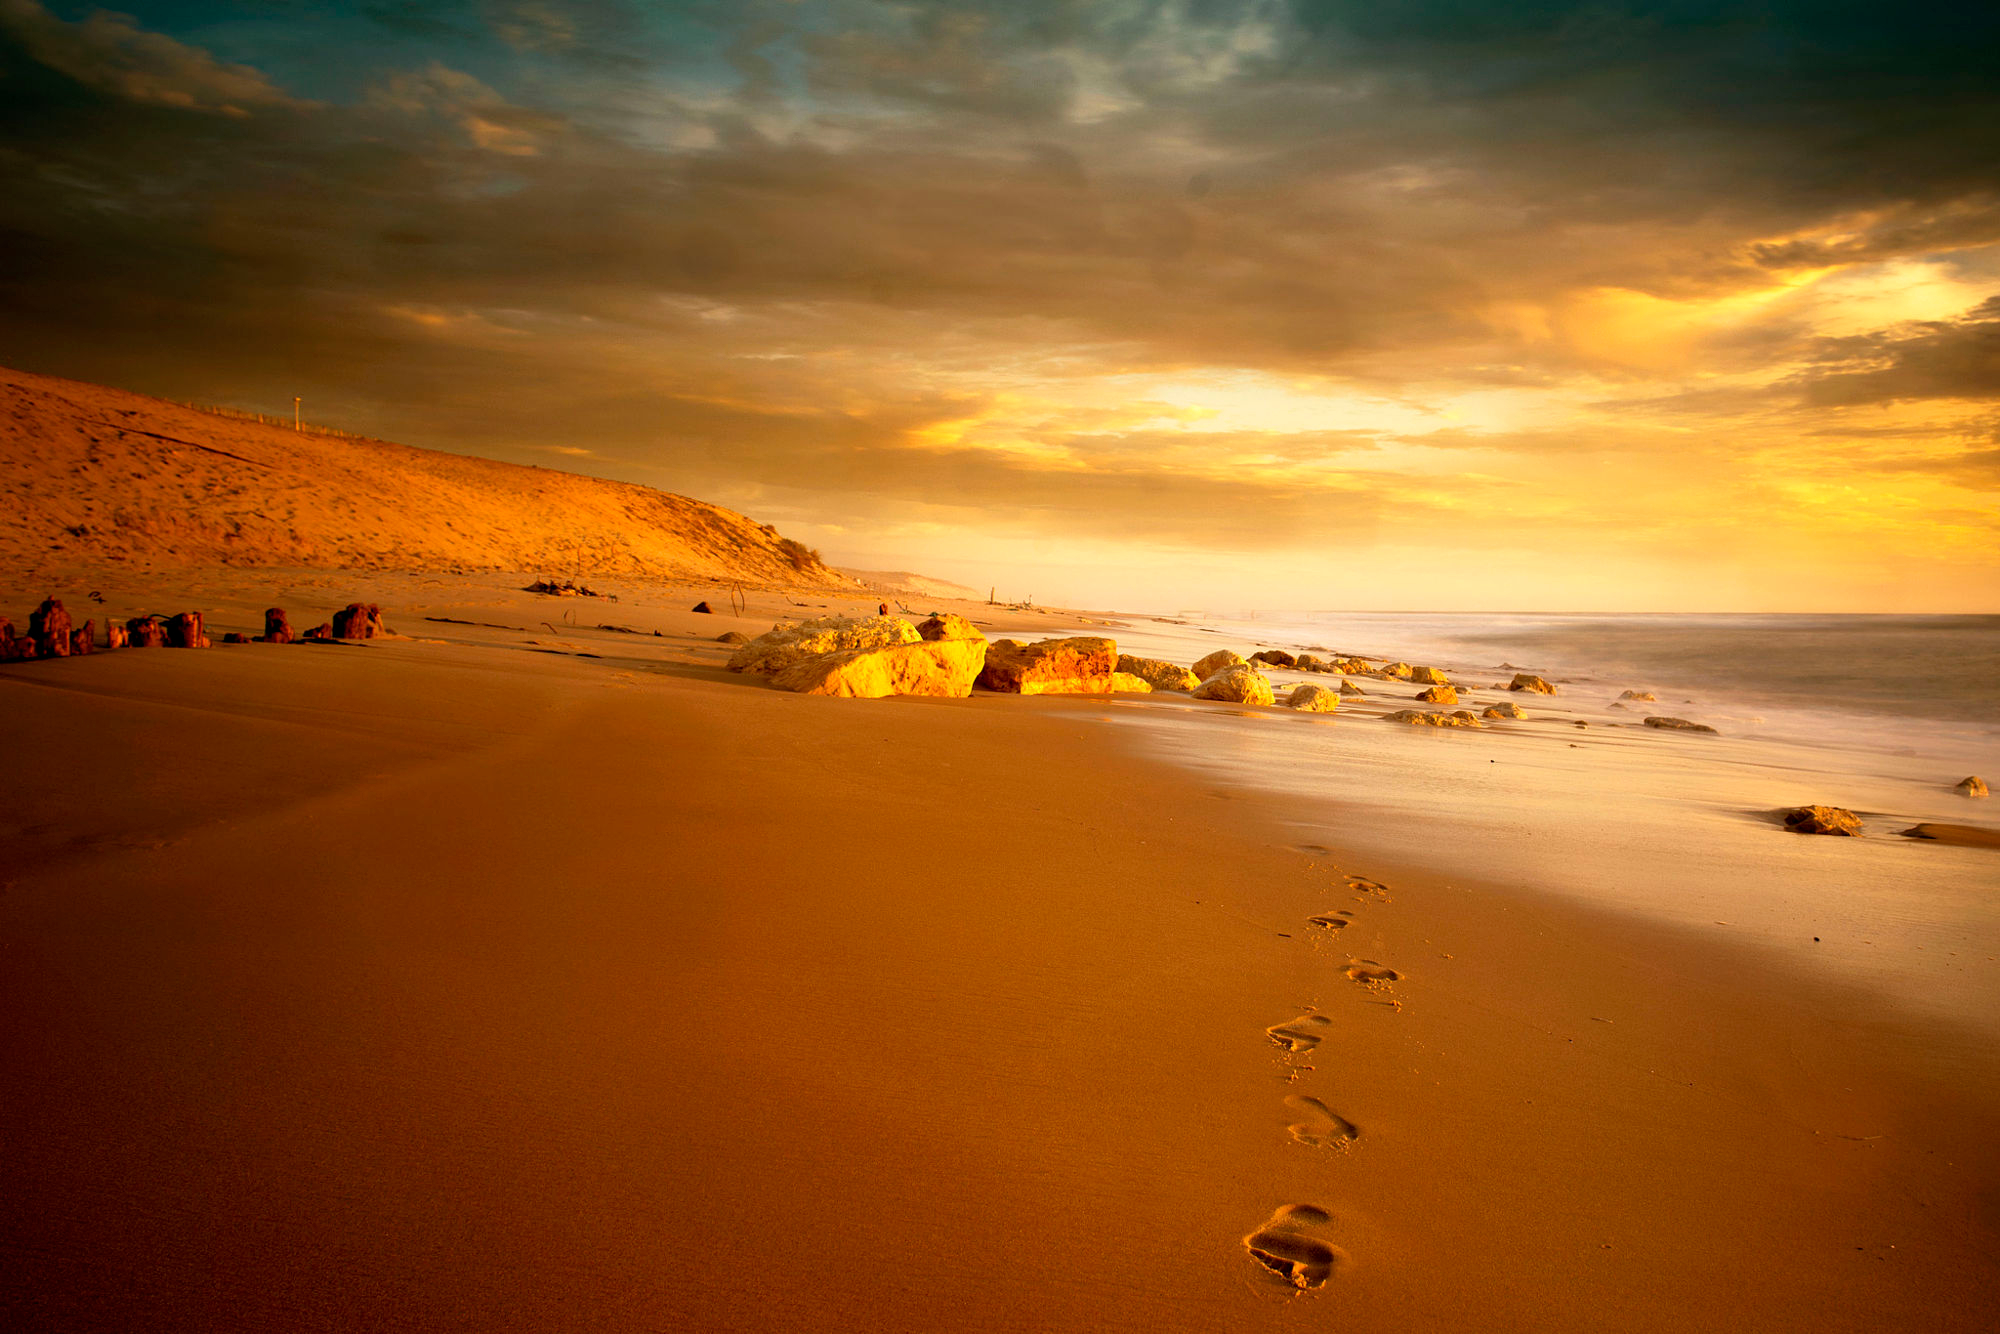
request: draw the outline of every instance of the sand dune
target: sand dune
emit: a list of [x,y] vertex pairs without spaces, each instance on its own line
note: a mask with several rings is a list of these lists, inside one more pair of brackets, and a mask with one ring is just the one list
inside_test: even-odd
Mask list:
[[0,488],[9,522],[0,531],[0,560],[19,574],[127,564],[161,569],[235,566],[460,572],[499,570],[626,578],[710,579],[831,589],[855,586],[775,529],[701,501],[625,483],[358,438],[302,432],[94,385],[0,368]]

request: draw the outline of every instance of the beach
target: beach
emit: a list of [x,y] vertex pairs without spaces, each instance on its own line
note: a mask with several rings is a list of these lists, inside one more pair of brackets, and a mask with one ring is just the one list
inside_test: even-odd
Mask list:
[[[245,645],[13,665],[0,675],[12,764],[4,874],[5,1308],[12,1328],[1290,1329],[1382,1322],[1413,1329],[1987,1329],[1996,1308],[1995,1049],[1979,1029],[1760,946],[1490,875],[1439,874],[1422,822],[1371,823],[1334,784],[1251,782],[1165,759],[1151,740],[1184,696],[848,700],[789,695],[723,669],[722,632],[873,606],[831,594],[755,591],[743,617],[689,613],[702,589],[627,585],[618,600],[534,598],[499,577],[228,571],[103,587],[106,612],[203,605],[212,629],[253,628],[278,589],[315,610],[377,600],[397,638],[354,645]],[[1118,634],[1102,617],[952,605],[996,634]],[[1339,716],[1341,736],[1403,735],[1384,722]]]

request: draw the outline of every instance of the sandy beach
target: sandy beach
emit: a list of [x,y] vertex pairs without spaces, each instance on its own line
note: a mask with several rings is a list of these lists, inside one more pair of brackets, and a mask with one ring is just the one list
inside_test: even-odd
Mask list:
[[[214,631],[253,626],[276,589],[326,605],[378,598],[400,639],[115,653],[0,671],[10,754],[4,856],[4,1303],[12,1329],[1204,1329],[1987,1329],[2000,1300],[1995,1194],[2000,1068],[1990,1045],[1744,949],[1509,884],[1438,875],[1340,844],[1338,793],[1258,791],[1159,762],[1106,722],[1107,700],[1072,697],[846,700],[789,695],[722,669],[724,630],[759,633],[780,617],[867,609],[859,598],[759,592],[743,618],[688,613],[699,588],[629,588],[617,603],[525,595],[500,578],[228,571],[100,590],[108,610],[198,602]],[[1077,618],[958,605],[999,632],[1092,630]],[[1300,1289],[1253,1255],[1248,1238],[1314,1286]]]

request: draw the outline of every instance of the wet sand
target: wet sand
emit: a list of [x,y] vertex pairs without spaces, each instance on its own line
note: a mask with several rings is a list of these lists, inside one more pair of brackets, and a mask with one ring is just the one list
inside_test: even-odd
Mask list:
[[[435,580],[416,612],[409,585],[375,588],[407,642],[126,653],[0,670],[6,736],[0,1047],[0,1313],[16,1329],[1290,1329],[1988,1329],[2000,1305],[1999,1066],[1988,1047],[1737,947],[1538,894],[1342,852],[1324,800],[1228,787],[1139,756],[1091,699],[837,700],[788,696],[721,671],[716,632],[769,626],[769,595],[744,619],[690,616],[667,599],[576,606]],[[263,603],[256,575],[228,574],[202,594],[222,619]]]

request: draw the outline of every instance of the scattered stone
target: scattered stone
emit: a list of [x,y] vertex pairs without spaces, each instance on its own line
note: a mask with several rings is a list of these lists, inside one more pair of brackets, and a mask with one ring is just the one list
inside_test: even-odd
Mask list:
[[1197,683],[1204,682],[1228,666],[1248,665],[1243,657],[1231,650],[1218,650],[1205,656],[1193,664],[1192,670],[1197,679]]
[[164,647],[167,643],[167,633],[160,617],[152,616],[132,618],[127,621],[128,642],[131,647]]
[[1716,734],[1714,727],[1675,717],[1650,716],[1642,720],[1645,726],[1654,728]]
[[295,636],[289,625],[287,613],[283,608],[273,607],[266,609],[262,640],[269,643],[284,644],[293,642]]
[[1200,684],[1200,678],[1191,670],[1167,661],[1121,654],[1115,666],[1116,672],[1131,674],[1144,680],[1152,690],[1190,692]]
[[250,637],[240,632],[226,632],[223,638],[224,645],[247,644],[251,642]]
[[183,612],[175,616],[169,621],[166,631],[166,644],[171,647],[204,649],[212,646],[212,642],[203,630],[203,617],[201,612]]
[[926,641],[961,640],[978,640],[983,642],[987,637],[971,621],[955,614],[945,613],[935,613],[916,626],[919,637]]
[[1192,698],[1268,706],[1274,703],[1274,693],[1268,678],[1246,663],[1240,661],[1225,666],[1204,678],[1192,693]]
[[699,602],[691,609],[693,613],[708,614],[713,614],[713,609],[706,600]]
[[977,683],[981,688],[1002,693],[1034,694],[1053,693],[1110,693],[1114,688],[1112,680],[1118,659],[1116,641],[1099,637],[1066,637],[1023,644],[1013,640],[999,640],[989,646]]
[[1365,696],[1365,690],[1350,680],[1342,680],[1338,691],[1342,695]]
[[1418,701],[1446,705],[1457,704],[1459,699],[1456,689],[1449,685],[1434,685],[1415,696]]
[[732,630],[717,636],[714,642],[732,645],[742,645],[750,642],[749,637],[741,632]]
[[1518,704],[1508,701],[1487,706],[1483,711],[1483,717],[1490,719],[1503,719],[1520,720],[1526,717],[1525,713]]
[[1327,686],[1316,683],[1307,682],[1298,684],[1285,699],[1286,707],[1299,711],[1332,712],[1338,708],[1339,692]]
[[1444,673],[1433,667],[1427,666],[1413,666],[1410,670],[1409,680],[1413,683],[1434,686],[1448,686],[1450,682]]
[[30,616],[30,636],[35,644],[36,656],[43,658],[68,656],[71,652],[73,627],[68,613],[59,599],[48,598]]
[[1624,690],[1618,698],[1623,701],[1657,702],[1655,694],[1651,692],[1644,692],[1629,690]]
[[1987,784],[1980,776],[1973,775],[1965,778],[1955,785],[1955,789],[1967,797],[1974,798],[1983,798],[1989,796],[1989,789]]
[[384,636],[389,633],[382,621],[379,607],[375,604],[364,604],[356,602],[335,613],[331,624],[333,637],[345,640],[367,639]]
[[1556,687],[1540,676],[1527,673],[1517,673],[1506,688],[1511,691],[1528,691],[1552,696],[1557,693]]
[[908,621],[895,617],[851,617],[835,615],[805,621],[789,626],[779,626],[739,647],[727,662],[727,670],[773,676],[791,666],[820,655],[920,641],[916,630]]
[[1291,653],[1282,650],[1266,649],[1251,655],[1250,660],[1251,664],[1262,663],[1274,666],[1290,668],[1296,666],[1297,660]]
[[1404,709],[1385,715],[1383,720],[1419,726],[1448,727],[1481,727],[1481,722],[1468,711],[1461,710],[1450,713],[1424,710]]
[[1848,836],[1858,836],[1862,831],[1862,822],[1851,810],[1823,805],[1812,805],[1784,812],[1783,820],[1787,828],[1797,833]]
[[910,640],[826,653],[799,660],[772,675],[772,684],[778,688],[799,693],[847,698],[877,698],[900,695],[961,698],[969,695],[986,659],[988,646],[983,636],[977,639]]

